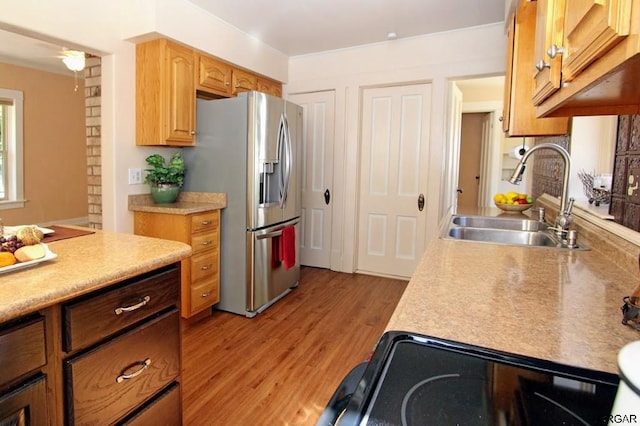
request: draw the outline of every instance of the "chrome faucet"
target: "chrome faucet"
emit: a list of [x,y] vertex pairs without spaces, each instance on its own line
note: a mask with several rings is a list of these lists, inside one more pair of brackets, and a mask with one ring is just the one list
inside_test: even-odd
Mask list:
[[520,161],[514,170],[509,182],[513,184],[519,184],[525,169],[525,165],[528,158],[536,151],[542,149],[550,149],[558,152],[561,156],[564,162],[563,181],[560,200],[560,209],[556,217],[555,228],[556,234],[561,237],[567,233],[571,220],[571,215],[574,199],[568,199],[568,190],[570,175],[571,163],[571,159],[567,150],[559,145],[551,143],[544,143],[534,146],[525,152]]

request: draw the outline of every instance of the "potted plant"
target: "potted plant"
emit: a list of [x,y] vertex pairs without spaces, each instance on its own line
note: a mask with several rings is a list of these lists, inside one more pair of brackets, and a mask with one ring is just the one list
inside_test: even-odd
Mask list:
[[180,189],[184,183],[184,179],[186,168],[180,152],[176,152],[166,164],[165,158],[158,154],[151,155],[146,158],[146,162],[151,168],[145,170],[147,173],[145,179],[145,183],[149,183],[153,200],[157,203],[173,203],[177,199]]

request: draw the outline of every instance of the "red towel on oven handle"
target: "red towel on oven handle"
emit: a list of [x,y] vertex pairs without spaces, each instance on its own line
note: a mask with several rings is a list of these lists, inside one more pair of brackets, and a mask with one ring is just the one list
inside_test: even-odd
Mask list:
[[296,262],[296,249],[295,226],[287,226],[282,229],[282,235],[280,241],[280,258],[283,262],[285,267],[287,270],[294,266]]

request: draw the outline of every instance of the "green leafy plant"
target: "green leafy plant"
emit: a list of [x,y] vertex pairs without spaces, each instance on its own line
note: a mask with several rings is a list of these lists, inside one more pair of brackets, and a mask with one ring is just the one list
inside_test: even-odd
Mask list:
[[145,170],[147,173],[145,179],[145,183],[158,185],[163,184],[176,184],[182,187],[186,170],[184,162],[179,151],[170,158],[168,165],[165,161],[165,158],[158,154],[152,154],[146,158],[146,162],[151,168]]

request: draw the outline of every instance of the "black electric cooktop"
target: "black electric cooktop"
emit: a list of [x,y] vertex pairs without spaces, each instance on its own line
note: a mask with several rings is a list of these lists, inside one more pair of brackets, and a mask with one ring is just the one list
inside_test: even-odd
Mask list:
[[339,425],[528,425],[594,425],[607,424],[619,381],[617,375],[578,368],[420,335],[397,332],[391,332],[383,335],[356,389],[339,421]]

